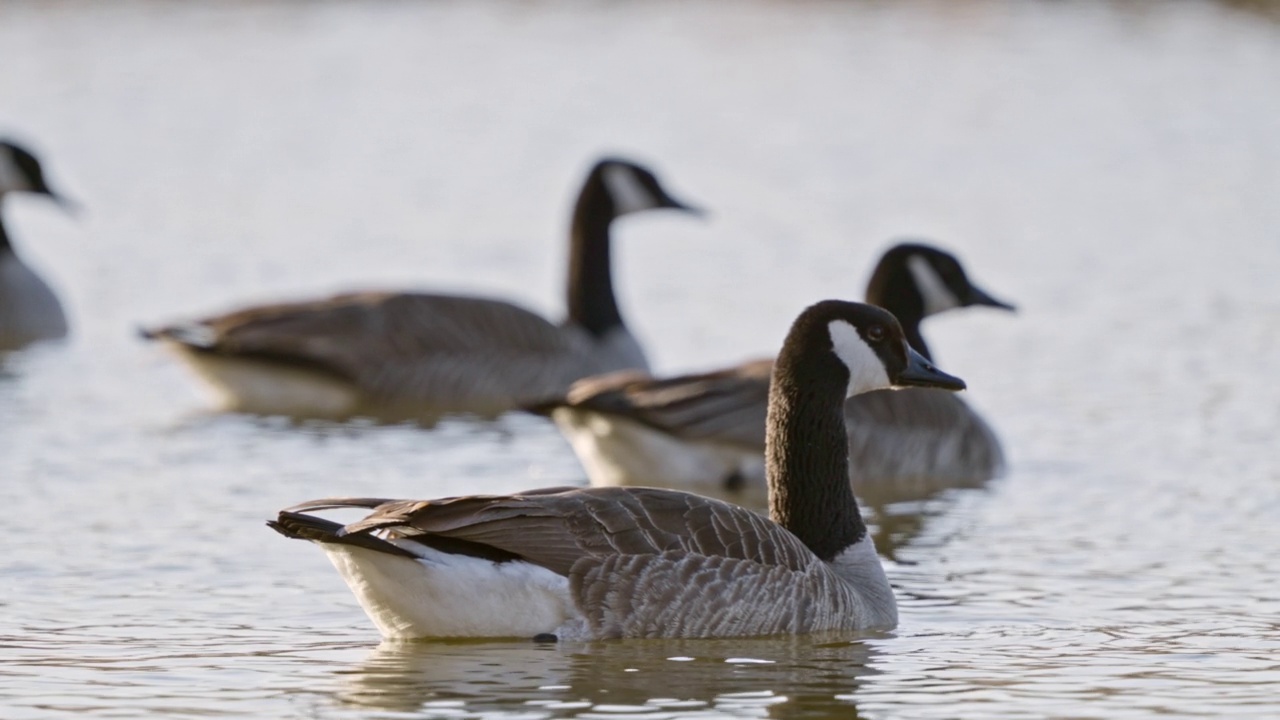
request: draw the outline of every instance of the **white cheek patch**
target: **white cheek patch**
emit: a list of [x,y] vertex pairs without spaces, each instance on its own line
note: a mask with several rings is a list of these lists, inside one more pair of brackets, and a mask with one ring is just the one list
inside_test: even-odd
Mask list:
[[850,376],[847,397],[876,390],[890,388],[892,384],[881,359],[866,343],[853,325],[841,320],[833,320],[828,325],[833,351],[848,368]]
[[17,165],[12,152],[8,147],[0,145],[0,195],[10,192],[31,190],[31,185],[25,175]]
[[935,314],[951,309],[961,307],[961,302],[944,282],[930,263],[923,257],[919,255],[912,255],[907,260],[907,265],[924,302],[924,312],[926,316]]
[[616,216],[655,208],[660,206],[659,202],[635,175],[635,171],[626,166],[611,164],[603,169],[603,180],[614,204]]

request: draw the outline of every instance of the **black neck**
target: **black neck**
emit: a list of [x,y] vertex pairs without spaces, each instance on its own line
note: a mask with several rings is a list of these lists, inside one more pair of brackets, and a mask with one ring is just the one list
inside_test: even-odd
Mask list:
[[895,263],[891,267],[884,264],[878,268],[869,283],[866,293],[866,302],[884,308],[896,316],[903,329],[906,338],[911,347],[927,359],[933,359],[920,331],[920,325],[925,316],[923,300],[905,264]]
[[766,470],[769,488],[770,518],[800,538],[821,560],[829,561],[846,548],[865,537],[867,532],[850,484],[848,466],[848,446],[843,409],[843,403],[849,378],[847,369],[832,353],[802,354],[785,346],[774,367],[770,391],[766,448]]
[[13,252],[11,244],[4,226],[2,212],[0,212],[0,256]]
[[[932,357],[920,331],[920,320],[916,319],[911,321],[899,321],[902,325],[905,337],[911,347],[927,359],[932,361]],[[892,312],[892,309],[886,308]]]
[[613,216],[613,204],[597,171],[589,177],[578,198],[572,219],[567,304],[569,321],[580,326],[597,338],[601,337],[610,330],[622,326],[623,322],[615,298],[612,285],[609,229]]

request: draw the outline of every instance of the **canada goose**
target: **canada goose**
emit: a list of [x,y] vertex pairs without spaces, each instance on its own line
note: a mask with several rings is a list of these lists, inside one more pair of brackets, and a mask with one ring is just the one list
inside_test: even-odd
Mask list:
[[[867,305],[830,300],[808,307],[792,325],[774,368],[768,407],[767,466],[770,502],[769,519],[733,504],[682,491],[651,488],[552,488],[505,496],[472,496],[435,500],[323,499],[284,509],[269,525],[286,536],[319,543],[385,638],[554,636],[562,641],[624,637],[710,637],[892,628],[897,622],[896,603],[849,486],[847,444],[841,405],[849,394],[910,385],[960,390],[964,382],[939,371],[906,344],[903,330],[889,312]],[[309,513],[334,508],[372,508],[366,518],[345,526]]]
[[610,370],[647,367],[645,356],[623,321],[612,289],[609,228],[614,218],[659,207],[700,212],[670,197],[650,171],[624,159],[602,159],[591,169],[575,204],[571,226],[566,321],[557,325],[516,304],[491,298],[396,292],[365,292],[306,302],[262,306],[144,332],[145,337],[163,340],[222,394],[225,408],[267,414],[343,416],[359,413],[429,417],[460,411],[492,416],[528,402],[563,394],[575,379]]
[[[758,503],[764,490],[765,421],[771,361],[761,360],[715,372],[656,379],[639,372],[620,372],[578,381],[562,401],[543,405],[535,411],[549,412],[573,447],[594,485],[666,485]],[[999,473],[1004,463],[998,439],[985,422],[961,398],[946,392],[915,390],[904,392],[875,392],[848,399],[844,416],[849,431],[851,476],[861,492],[877,484],[902,489],[908,484],[952,486],[985,482]],[[868,282],[867,302],[889,309],[899,319],[912,347],[927,358],[931,357],[919,329],[924,317],[973,304],[1013,310],[974,285],[953,255],[921,243],[901,243],[884,253]]]
[[[17,348],[38,340],[64,337],[69,330],[60,301],[49,286],[16,255],[0,215],[0,350]],[[8,193],[28,192],[47,196],[68,210],[72,207],[65,198],[52,190],[46,182],[42,168],[36,157],[25,149],[9,141],[0,140],[0,207]]]

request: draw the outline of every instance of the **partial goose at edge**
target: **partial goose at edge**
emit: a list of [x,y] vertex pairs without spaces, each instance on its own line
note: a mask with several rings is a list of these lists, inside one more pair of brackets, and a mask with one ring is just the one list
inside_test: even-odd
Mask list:
[[50,189],[38,159],[26,149],[8,140],[0,140],[0,351],[20,348],[36,341],[61,338],[68,334],[68,326],[64,310],[57,296],[44,280],[21,260],[12,244],[3,220],[3,205],[9,194],[24,192],[46,196],[69,212],[75,207],[66,197]]

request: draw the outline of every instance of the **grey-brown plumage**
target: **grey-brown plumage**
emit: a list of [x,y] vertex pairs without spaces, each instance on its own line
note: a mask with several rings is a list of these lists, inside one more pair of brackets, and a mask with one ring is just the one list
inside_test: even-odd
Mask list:
[[228,408],[258,412],[326,416],[355,414],[436,416],[454,411],[493,415],[517,406],[563,394],[574,380],[597,373],[626,368],[648,368],[644,354],[624,324],[612,290],[609,227],[621,215],[657,208],[692,209],[668,196],[648,170],[632,163],[608,158],[597,163],[587,177],[575,207],[570,236],[571,247],[566,320],[557,325],[516,304],[499,299],[418,293],[384,292],[353,293],[313,301],[262,306],[146,332],[145,337],[164,340],[220,390]]
[[[763,458],[770,361],[762,360],[714,372],[655,379],[636,373],[619,373],[578,381],[564,399],[535,409],[552,415],[578,452],[594,485],[656,484],[695,487],[709,492],[729,478],[751,488],[763,486]],[[979,483],[1000,474],[1005,463],[999,441],[989,425],[962,399],[948,392],[915,389],[872,392],[847,399],[844,418],[849,432],[851,481],[858,487],[905,481],[953,485]],[[1012,309],[972,284],[953,256],[923,244],[901,244],[885,252],[868,286],[868,301],[895,312],[911,345],[928,358],[929,352],[918,327],[927,314],[972,304]]]
[[589,337],[575,328],[558,326],[515,304],[474,297],[379,292],[341,295],[321,301],[264,306],[199,321],[198,326],[209,334],[208,347],[199,347],[188,326],[157,331],[155,337],[178,340],[197,353],[282,364],[332,376],[359,389],[362,401],[380,407],[425,407],[486,413],[505,410],[513,398],[538,399],[569,386],[576,378],[612,369],[620,359],[591,351]]
[[605,414],[623,416],[656,429],[668,430],[677,437],[688,440],[715,440],[758,449],[763,452],[770,375],[773,367],[773,359],[763,359],[713,372],[663,378],[654,378],[643,372],[623,371],[586,378],[574,383],[566,397],[537,409],[547,412],[562,404]]
[[[391,501],[375,506],[370,516],[339,531],[335,523],[328,542],[370,542],[374,530],[396,540],[391,553],[416,544],[438,546],[443,538],[501,552],[566,577],[575,603],[581,609],[588,637],[697,637],[758,635],[855,628],[879,611],[848,587],[793,534],[755,512],[698,495],[645,488],[558,488],[515,496],[475,496],[432,501]],[[317,540],[308,511],[341,507],[367,507],[367,501],[333,499],[308,503],[284,510],[272,526],[287,536]]]
[[[554,488],[507,496],[476,496],[424,501],[320,500],[285,509],[270,525],[286,536],[316,541],[326,549],[373,619],[388,637],[555,634],[562,639],[626,637],[717,637],[893,627],[897,608],[848,484],[841,403],[846,392],[900,384],[964,387],[909,351],[900,328],[888,313],[868,306],[830,301],[811,307],[796,321],[777,366],[769,407],[771,518],[731,504],[690,493],[650,488]],[[343,527],[318,521],[309,513],[340,507],[372,507],[368,517]],[[851,376],[850,366],[876,366]]]

